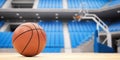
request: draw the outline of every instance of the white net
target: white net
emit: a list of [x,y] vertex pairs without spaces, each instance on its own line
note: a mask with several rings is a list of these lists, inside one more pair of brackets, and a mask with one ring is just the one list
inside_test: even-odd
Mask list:
[[83,2],[84,3],[80,3],[80,9],[77,15],[76,13],[73,17],[74,20],[81,21],[82,17],[84,17],[86,13],[87,14],[88,14],[88,10],[86,6],[87,6],[87,3]]

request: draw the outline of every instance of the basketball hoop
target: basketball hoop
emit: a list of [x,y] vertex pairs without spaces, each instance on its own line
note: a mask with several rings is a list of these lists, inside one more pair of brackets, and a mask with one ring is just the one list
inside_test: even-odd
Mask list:
[[73,19],[79,21],[81,21],[81,16],[79,15],[75,16],[73,16]]
[[79,11],[77,15],[76,13],[73,17],[74,20],[81,21],[82,17],[84,17],[87,13],[88,15],[88,10],[83,8],[86,6],[86,3],[83,3],[79,5],[82,7]]
[[88,15],[88,10],[84,10],[82,9],[77,13],[79,14],[75,14],[73,17],[74,21],[75,20],[81,21],[82,17],[84,17],[87,13]]

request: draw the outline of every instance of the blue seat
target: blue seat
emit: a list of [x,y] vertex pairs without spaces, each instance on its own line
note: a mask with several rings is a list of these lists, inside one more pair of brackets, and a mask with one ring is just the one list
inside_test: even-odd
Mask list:
[[46,33],[47,38],[47,42],[46,47],[43,51],[44,52],[60,52],[62,47],[63,48],[64,48],[64,44],[63,31],[62,22],[60,21],[46,21],[42,22],[38,22],[39,25],[42,26]]
[[120,0],[112,0],[109,4],[109,6],[113,6],[120,5]]
[[38,7],[39,8],[63,8],[62,5],[63,7],[62,0],[39,0]]
[[[105,4],[109,2],[109,0],[68,0],[68,8],[73,9],[82,9],[80,8],[89,9],[98,9],[104,6]],[[82,4],[82,5],[81,6],[81,4]]]
[[54,53],[52,52],[56,53],[59,53],[61,51],[60,48],[46,48],[41,52],[46,53]]
[[119,25],[120,27],[120,21],[118,19],[118,21],[111,24],[110,23],[109,30],[109,31],[113,32],[120,31]]
[[86,22],[88,21],[80,21],[82,22],[74,21],[69,21],[68,23],[68,27],[70,35],[70,37],[72,48],[76,48],[78,46],[85,43],[87,41],[89,41],[92,36],[92,33],[93,35],[96,29],[96,25],[95,22],[91,21]]
[[7,0],[0,0],[0,8],[3,6],[6,1]]
[[0,21],[0,28],[4,25],[4,21]]
[[[39,25],[42,26],[46,33],[47,38],[45,50],[44,48],[43,52],[48,52],[52,53],[53,52],[57,52],[55,53],[61,52],[61,49],[64,48],[64,44],[63,31],[62,22],[58,21],[59,22],[52,21],[49,21],[45,22],[38,22]],[[0,32],[0,42],[1,40],[0,44],[0,48],[13,48],[12,43],[12,34],[14,33],[10,32]]]
[[12,48],[12,32],[0,32],[0,37],[1,35],[0,39],[1,43],[0,41],[0,48]]

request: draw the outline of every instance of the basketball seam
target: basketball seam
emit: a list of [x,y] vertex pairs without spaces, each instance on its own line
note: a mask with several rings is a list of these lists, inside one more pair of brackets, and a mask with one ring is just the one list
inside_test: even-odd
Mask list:
[[31,27],[24,25],[25,26],[30,28],[32,32],[31,36],[27,43],[23,49],[21,53],[22,54],[23,53],[30,42],[32,38],[33,34],[33,31]]
[[35,28],[37,32],[38,40],[38,45],[37,52],[34,54],[37,54],[40,46],[40,39],[38,31],[35,26],[34,23],[33,25]]
[[[16,37],[15,38],[13,41],[13,44],[14,42],[17,38],[18,37],[24,33],[26,32],[26,31],[20,34]],[[27,27],[31,29],[30,27],[26,25],[21,25]],[[19,27],[21,27],[20,25]],[[28,29],[27,31],[29,31]],[[31,30],[30,29],[30,31],[31,31]]]
[[43,35],[43,33],[41,33],[44,38],[45,39],[46,39]]
[[[42,39],[45,39],[46,41],[46,39],[43,34],[43,33],[40,32],[42,37],[44,38]],[[39,28],[39,25],[38,26]]]
[[[15,42],[18,37],[27,32],[32,31],[37,29],[30,29],[32,30],[28,30],[18,35],[13,41],[13,44]],[[42,29],[38,29],[36,30],[40,30]]]
[[[45,38],[43,35],[43,33],[41,33],[44,38]],[[39,28],[39,25],[38,26]]]

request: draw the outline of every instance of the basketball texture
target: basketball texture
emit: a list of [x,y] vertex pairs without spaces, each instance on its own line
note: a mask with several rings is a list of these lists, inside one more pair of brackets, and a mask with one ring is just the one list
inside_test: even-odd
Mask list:
[[79,16],[74,17],[77,19],[75,20],[78,20],[82,17]]
[[46,44],[46,35],[42,28],[37,24],[35,23],[24,23],[22,24],[16,28],[16,29],[13,34],[12,39],[13,46],[16,50],[17,52],[24,56],[31,57],[36,55],[40,53],[44,48]]

